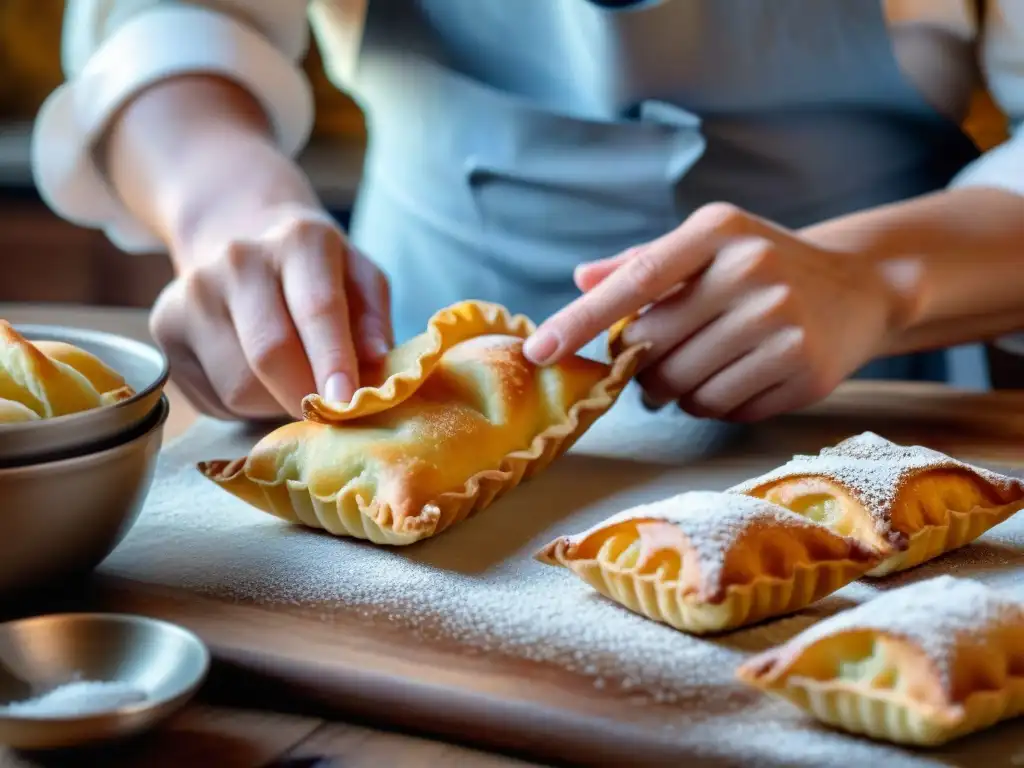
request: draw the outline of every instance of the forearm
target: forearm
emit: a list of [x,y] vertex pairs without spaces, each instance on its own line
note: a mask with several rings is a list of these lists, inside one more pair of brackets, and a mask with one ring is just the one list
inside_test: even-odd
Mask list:
[[224,79],[198,75],[167,80],[141,93],[119,113],[98,152],[112,187],[130,211],[160,236],[171,252],[180,270],[206,252],[217,236],[210,224],[222,233],[253,212],[287,204],[320,205],[305,174],[274,143],[268,121],[256,100],[240,87]]
[[893,327],[879,354],[890,354],[940,347],[990,338],[1019,329],[1024,325],[1024,197],[996,189],[966,188],[940,193],[847,216],[805,229],[803,234],[818,245],[871,258],[891,287],[895,305]]

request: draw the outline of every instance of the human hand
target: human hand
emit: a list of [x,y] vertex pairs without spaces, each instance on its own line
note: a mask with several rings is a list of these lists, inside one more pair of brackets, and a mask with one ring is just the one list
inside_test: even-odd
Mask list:
[[867,255],[829,250],[730,205],[716,204],[703,207],[675,230],[647,244],[608,259],[579,266],[574,277],[584,295],[544,322],[527,343],[525,353],[538,364],[553,363],[572,353],[620,319],[645,310],[623,333],[626,344],[650,343],[637,379],[650,399],[660,403],[677,401],[682,409],[701,417],[737,420],[757,420],[811,404],[829,394],[846,377],[877,354],[898,310],[898,292],[882,266]]
[[301,419],[301,400],[314,391],[331,400],[348,400],[358,386],[358,361],[382,357],[392,344],[388,281],[375,265],[349,245],[338,226],[324,212],[303,205],[280,208],[249,219],[250,232],[205,242],[202,257],[177,260],[189,264],[157,299],[150,320],[151,331],[171,361],[175,382],[201,411],[223,419],[273,419],[288,415]]

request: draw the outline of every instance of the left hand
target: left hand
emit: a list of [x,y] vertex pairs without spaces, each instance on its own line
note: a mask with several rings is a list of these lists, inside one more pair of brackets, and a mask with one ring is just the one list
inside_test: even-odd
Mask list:
[[822,398],[881,349],[896,312],[895,290],[875,260],[864,254],[830,250],[725,203],[704,207],[667,235],[612,258],[579,266],[574,277],[584,295],[545,321],[527,343],[526,353],[536,364],[551,364],[574,352],[617,321],[647,308],[623,333],[626,344],[650,343],[638,377],[649,398],[661,403],[677,401],[684,410],[701,417],[753,421],[805,406]]

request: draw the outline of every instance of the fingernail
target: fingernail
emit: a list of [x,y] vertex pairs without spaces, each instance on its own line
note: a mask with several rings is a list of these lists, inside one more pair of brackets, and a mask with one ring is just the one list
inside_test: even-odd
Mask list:
[[374,359],[378,359],[384,357],[391,350],[386,340],[383,336],[376,334],[371,334],[366,341],[367,350]]
[[523,349],[525,356],[534,363],[538,365],[545,365],[556,353],[559,346],[559,341],[556,335],[548,331],[543,331],[530,336],[525,343]]
[[573,278],[575,284],[580,291],[584,293],[588,292],[593,281],[589,279],[591,270],[588,264],[584,264],[576,267],[574,271]]
[[351,379],[346,375],[342,373],[334,373],[327,380],[324,387],[323,397],[327,400],[333,402],[347,402],[351,397],[353,393],[353,389]]
[[649,412],[658,412],[668,405],[670,401],[663,401],[653,398],[646,392],[641,392],[641,403],[645,410]]

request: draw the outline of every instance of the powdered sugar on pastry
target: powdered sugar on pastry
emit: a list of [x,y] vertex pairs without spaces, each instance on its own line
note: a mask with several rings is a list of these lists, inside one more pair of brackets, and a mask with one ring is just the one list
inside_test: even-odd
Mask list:
[[[780,768],[784,766],[922,768],[969,763],[969,751],[920,753],[818,727],[788,702],[761,695],[734,680],[735,667],[751,655],[776,646],[837,609],[877,597],[882,592],[875,582],[857,581],[801,614],[749,627],[718,641],[694,637],[626,610],[563,571],[533,562],[533,553],[559,535],[584,530],[628,506],[693,488],[717,488],[769,469],[771,458],[701,460],[716,453],[709,434],[720,434],[721,424],[690,421],[672,411],[653,416],[642,409],[635,390],[582,438],[576,449],[545,476],[474,520],[415,547],[395,550],[327,536],[276,521],[208,483],[193,470],[194,462],[206,456],[244,454],[253,442],[236,426],[202,419],[189,437],[164,450],[153,489],[137,524],[101,568],[102,575],[132,579],[146,595],[150,584],[279,613],[282,622],[302,634],[318,621],[338,635],[337,650],[322,662],[334,665],[348,653],[344,629],[355,615],[384,632],[407,632],[410,644],[456,649],[445,663],[456,668],[464,658],[485,656],[500,666],[512,663],[521,675],[566,673],[591,686],[594,700],[619,699],[623,719],[659,712],[649,732],[678,744],[680,763]],[[1012,588],[1024,585],[1024,516],[1017,516],[990,532],[982,543],[921,567],[929,572],[954,568],[991,583]],[[981,747],[994,765],[1007,765],[1020,750],[1019,730],[1012,726],[987,733]],[[626,456],[649,457],[660,464],[633,468]],[[268,657],[278,640],[265,639]]]
[[554,542],[541,553],[540,559],[550,563],[554,551],[560,546],[565,547],[571,556],[571,549],[596,533],[630,521],[657,521],[672,524],[682,533],[696,557],[701,578],[701,590],[707,597],[722,592],[726,561],[738,542],[746,536],[759,530],[811,531],[838,544],[846,544],[844,555],[852,559],[867,561],[876,556],[874,552],[854,539],[838,535],[827,528],[778,505],[755,497],[717,492],[693,491],[628,509],[581,533]]
[[877,532],[885,538],[891,531],[891,510],[905,484],[923,472],[939,470],[963,470],[983,480],[1007,502],[1024,492],[1024,482],[967,464],[942,453],[922,446],[905,446],[894,443],[872,432],[865,432],[823,449],[818,455],[798,455],[784,465],[770,472],[732,487],[729,493],[748,494],[769,484],[798,477],[819,477],[842,486],[862,504],[872,517]]
[[810,627],[789,643],[784,652],[789,658],[824,638],[848,631],[873,630],[904,638],[919,647],[937,669],[947,694],[951,693],[951,671],[955,668],[958,653],[965,651],[976,652],[994,632],[1011,625],[1021,626],[1024,622],[1024,602],[1003,591],[994,589],[976,581],[945,575],[890,591],[853,609],[839,613]]

